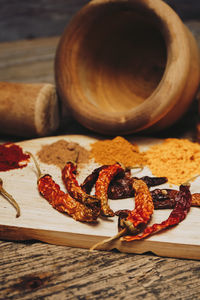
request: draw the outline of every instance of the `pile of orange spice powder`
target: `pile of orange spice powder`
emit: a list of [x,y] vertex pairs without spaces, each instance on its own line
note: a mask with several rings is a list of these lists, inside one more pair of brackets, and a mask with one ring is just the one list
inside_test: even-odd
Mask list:
[[143,164],[148,166],[154,176],[165,176],[168,178],[168,182],[172,184],[178,185],[182,184],[191,179],[195,176],[200,174],[200,144],[192,142],[186,139],[169,138],[164,140],[161,144],[154,145],[150,147],[147,151],[143,153]]
[[141,166],[143,159],[138,146],[137,144],[133,144],[124,138],[120,136],[118,136],[111,140],[107,139],[98,141],[92,144],[91,145],[91,149],[90,153],[92,158],[98,163],[104,165],[108,165],[113,164],[117,162],[121,164],[125,167],[132,167]]
[[179,185],[189,180],[200,173],[200,144],[192,142],[186,139],[180,139],[172,138],[166,139],[162,142],[154,145],[144,152],[140,152],[137,144],[132,144],[122,137],[119,136],[111,140],[106,140],[98,141],[91,145],[91,157],[93,157],[98,164],[112,164],[118,162],[126,167],[147,166],[155,177],[167,177],[170,184]]

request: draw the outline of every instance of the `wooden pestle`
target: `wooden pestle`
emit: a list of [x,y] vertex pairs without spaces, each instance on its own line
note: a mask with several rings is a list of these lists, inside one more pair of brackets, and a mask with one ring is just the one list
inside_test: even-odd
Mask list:
[[4,134],[27,137],[42,136],[48,135],[54,132],[59,126],[59,106],[55,86],[47,83],[22,83],[0,82],[0,132]]

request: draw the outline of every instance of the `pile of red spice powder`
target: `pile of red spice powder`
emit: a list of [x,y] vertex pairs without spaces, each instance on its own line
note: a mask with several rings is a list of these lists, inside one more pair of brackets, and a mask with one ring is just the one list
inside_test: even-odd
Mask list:
[[8,170],[21,168],[26,167],[30,157],[28,154],[24,154],[22,148],[19,146],[15,144],[11,143],[6,143],[1,145],[0,146],[0,171],[8,171]]

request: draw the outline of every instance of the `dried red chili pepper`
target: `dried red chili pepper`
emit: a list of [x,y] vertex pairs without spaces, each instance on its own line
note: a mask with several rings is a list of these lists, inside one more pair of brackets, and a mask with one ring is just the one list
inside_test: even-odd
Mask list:
[[3,187],[3,181],[0,177],[0,193],[15,207],[17,214],[16,212],[16,217],[19,217],[20,215],[20,208],[18,204],[12,196],[12,195],[9,194]]
[[[116,176],[114,178],[110,183],[108,189],[108,198],[113,199],[121,199],[130,198],[134,196],[134,190],[132,186],[133,180],[131,176],[131,174],[130,169],[127,169],[122,172]],[[89,194],[99,175],[99,172],[108,166],[105,165],[95,169],[84,181],[81,185],[81,187],[85,192]],[[145,176],[141,178],[146,183],[148,187],[151,187],[162,184],[167,182],[167,178],[165,177],[153,177]]]
[[[130,177],[127,173],[125,174],[119,178],[115,178],[110,184],[108,191],[108,197],[111,199],[121,199],[130,198],[134,196],[134,190],[132,185],[134,178],[136,179],[140,179],[136,177]],[[167,182],[167,178],[165,177],[153,177],[146,176],[139,178],[142,180],[146,183],[148,187],[151,187],[162,184]]]
[[28,154],[24,154],[22,148],[19,146],[15,144],[11,143],[6,143],[1,145],[0,146],[0,171],[6,171],[14,169],[15,169],[26,167],[30,157]]
[[75,219],[75,220],[85,222],[94,222],[97,218],[99,214],[99,212],[88,207],[87,207],[81,203],[74,199],[68,194],[67,194],[60,190],[60,189],[59,185],[55,183],[51,176],[47,174],[42,176],[40,169],[34,157],[30,152],[29,154],[33,159],[35,163],[37,169],[38,175],[38,189],[41,195],[58,211],[67,213],[67,214]]
[[67,162],[65,166],[62,170],[62,178],[67,190],[71,197],[72,197],[78,201],[94,209],[99,211],[100,214],[100,200],[96,197],[90,195],[84,192],[80,186],[79,185],[77,180],[76,179],[77,169],[77,165],[71,162]]
[[114,213],[108,204],[108,188],[111,181],[114,177],[115,176],[121,172],[124,172],[123,168],[117,163],[116,164],[108,166],[108,167],[102,169],[99,173],[99,175],[95,185],[95,193],[96,197],[100,199],[101,203],[101,213],[103,216],[107,216],[111,217],[115,215]]
[[195,193],[193,194],[192,195],[192,206],[200,207],[198,206],[200,206],[200,193]]
[[[178,190],[170,189],[156,189],[152,191],[151,190],[152,199],[153,197],[154,208],[157,209],[169,209],[174,208],[174,207],[176,203],[175,199],[176,195],[180,192]],[[196,193],[192,194],[192,199],[191,206],[194,206],[199,207],[200,205],[200,193]]]
[[175,198],[176,203],[175,207],[170,214],[167,220],[166,220],[159,224],[153,224],[153,225],[146,228],[145,229],[141,235],[131,235],[133,236],[128,235],[121,238],[125,241],[130,241],[139,240],[145,238],[150,235],[158,232],[169,227],[174,226],[178,224],[185,219],[190,209],[191,205],[192,197],[190,191],[189,186],[185,185],[181,185],[178,193]]
[[101,170],[107,168],[108,166],[109,165],[104,165],[100,167],[93,170],[93,172],[85,178],[84,182],[80,185],[82,190],[88,194],[90,194],[91,190],[98,178],[99,174]]
[[117,239],[125,234],[127,234],[127,232],[131,232],[133,234],[137,233],[140,229],[141,225],[145,225],[149,220],[153,212],[154,208],[152,198],[147,185],[146,184],[143,180],[135,179],[133,181],[133,187],[135,191],[135,209],[131,211],[129,210],[121,210],[114,213],[119,216],[119,221],[118,225],[120,232],[116,235],[115,236],[105,240],[96,244],[91,247],[91,251],[106,243],[112,242],[115,239]]
[[41,177],[40,177],[38,181],[38,189],[41,195],[57,210],[61,212],[65,212],[66,213],[75,219],[75,220],[85,222],[94,222],[97,218],[99,214],[97,211],[85,206],[81,203],[72,198],[69,194],[67,194],[60,190],[60,189],[59,185],[55,183],[50,175],[45,175]]
[[128,212],[128,216],[126,218],[123,222],[126,227],[133,228],[130,230],[134,230],[137,229],[139,225],[142,226],[148,223],[152,214],[153,214],[154,208],[152,197],[148,187],[146,183],[142,180],[138,179],[134,179],[133,182],[133,188],[135,192],[135,206],[134,210]]
[[151,190],[152,199],[153,197],[154,208],[157,209],[167,209],[174,208],[174,207],[176,203],[175,198],[179,192],[178,190],[168,189],[156,189],[152,191]]
[[148,187],[152,187],[160,185],[166,183],[168,181],[167,177],[155,177],[146,176],[139,178],[144,181],[147,185]]

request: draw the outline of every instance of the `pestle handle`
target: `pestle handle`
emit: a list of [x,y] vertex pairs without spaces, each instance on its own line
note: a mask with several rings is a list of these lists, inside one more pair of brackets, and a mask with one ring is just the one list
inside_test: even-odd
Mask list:
[[50,135],[59,127],[59,105],[55,87],[53,84],[45,83],[22,83],[0,82],[0,133],[19,136],[29,137]]

